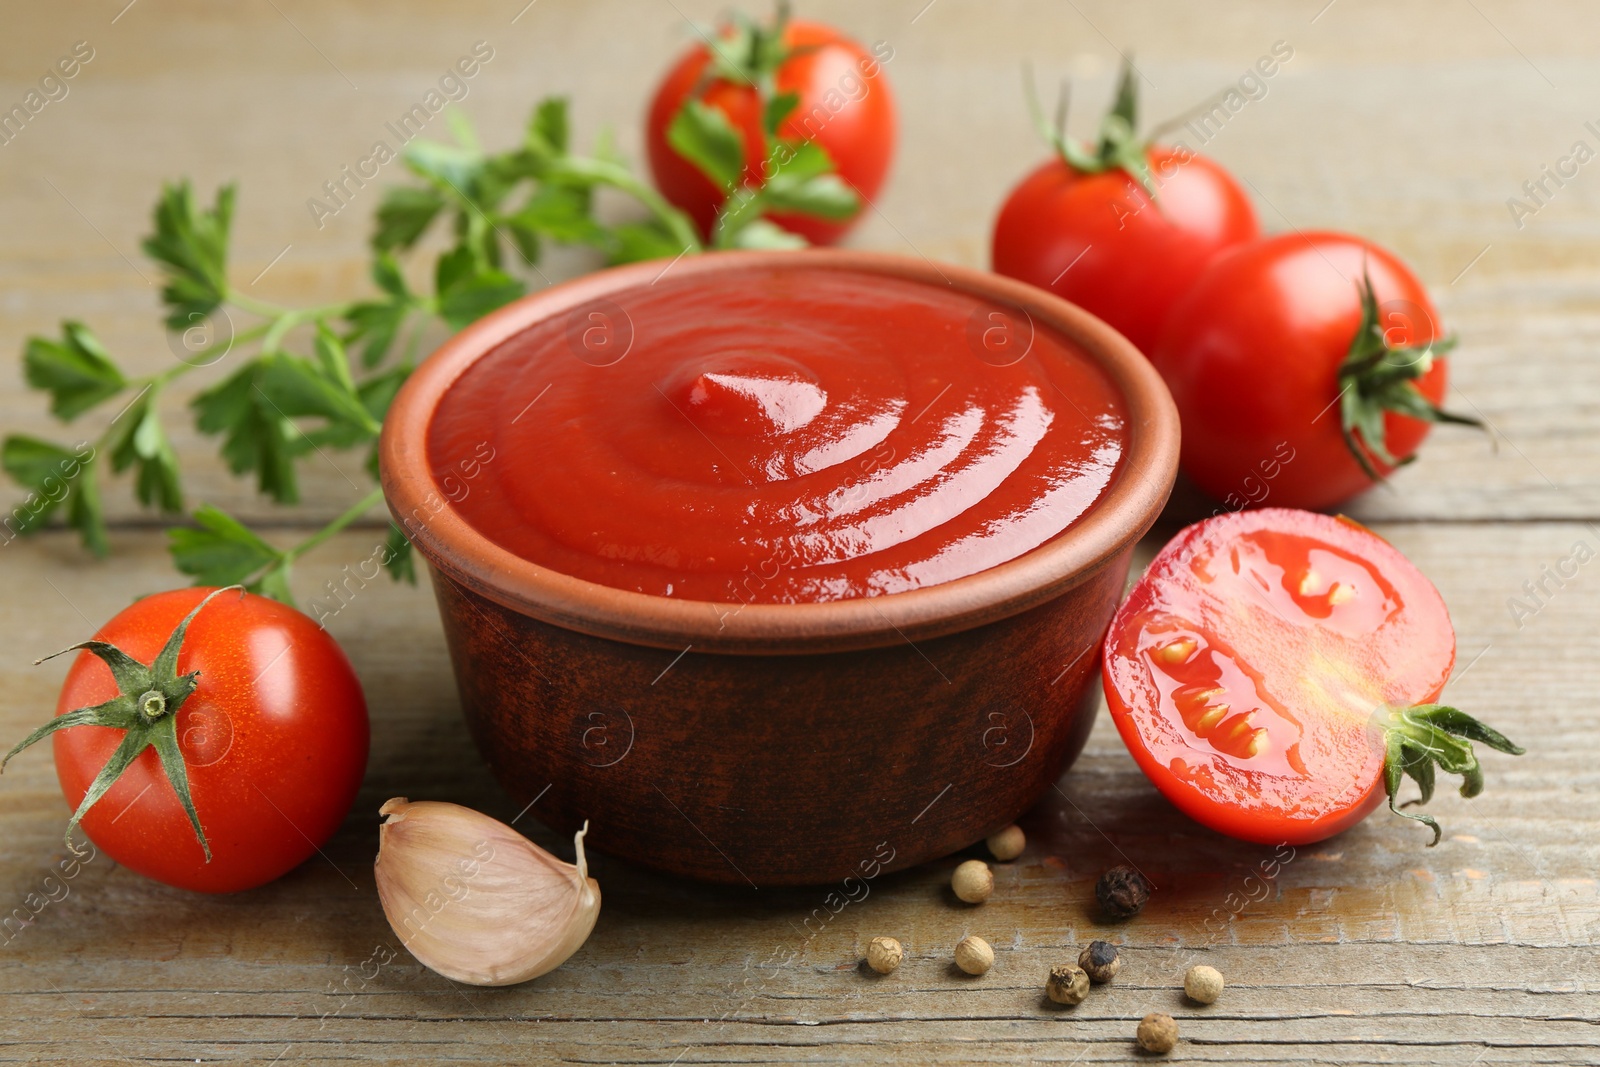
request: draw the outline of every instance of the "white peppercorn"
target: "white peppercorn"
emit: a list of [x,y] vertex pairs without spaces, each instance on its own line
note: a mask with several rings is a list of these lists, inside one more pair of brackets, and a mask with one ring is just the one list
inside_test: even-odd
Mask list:
[[957,966],[967,974],[976,976],[985,974],[994,964],[994,953],[992,947],[982,938],[975,936],[966,936],[955,947],[954,956]]
[[1171,1016],[1163,1013],[1152,1013],[1145,1016],[1138,1025],[1136,1033],[1136,1040],[1140,1048],[1152,1053],[1164,1054],[1172,1050],[1176,1043],[1178,1034],[1177,1024]]
[[1006,862],[1016,859],[1024,850],[1026,842],[1025,834],[1019,826],[1014,824],[1006,827],[987,838],[986,843],[989,850],[996,860]]
[[1205,965],[1196,965],[1189,968],[1184,978],[1184,989],[1187,996],[1192,1000],[1200,1004],[1212,1004],[1217,1000],[1223,990],[1225,983],[1223,975],[1215,968]]
[[952,876],[951,887],[957,897],[967,903],[981,903],[991,895],[994,885],[993,874],[987,864],[980,860],[966,860],[956,867]]
[[878,936],[869,941],[866,953],[866,960],[870,968],[879,974],[889,974],[898,968],[903,958],[903,947],[899,941],[891,937]]

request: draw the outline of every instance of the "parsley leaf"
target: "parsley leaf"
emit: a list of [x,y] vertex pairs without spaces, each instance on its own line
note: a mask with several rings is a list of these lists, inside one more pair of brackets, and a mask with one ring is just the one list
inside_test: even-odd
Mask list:
[[135,488],[138,501],[147,506],[155,506],[168,513],[180,513],[183,505],[177,458],[154,406],[158,391],[150,386],[114,422],[106,443],[110,450],[112,470],[120,472],[132,466],[137,468]]
[[667,128],[667,142],[678,154],[693,164],[719,188],[730,191],[740,179],[744,168],[744,147],[741,137],[724,113],[697,100],[687,100]]
[[395,581],[403,581],[415,586],[417,580],[412,546],[399,526],[391,522],[383,556],[383,565]]
[[483,264],[472,248],[463,246],[439,258],[436,274],[437,307],[439,315],[454,329],[461,329],[490,312],[522,296],[525,290],[523,283],[500,270]]
[[620,224],[612,229],[610,246],[608,250],[608,262],[613,265],[657,259],[672,259],[685,251],[678,238],[657,221],[650,221]]
[[169,551],[176,569],[194,579],[196,584],[223,586],[243,583],[263,569],[282,560],[282,553],[230,515],[211,505],[201,505],[192,516],[195,527],[172,527],[167,531]]
[[25,535],[43,527],[50,516],[65,502],[67,506],[66,523],[79,531],[83,544],[95,555],[102,558],[110,551],[99,494],[95,449],[85,442],[72,450],[26,435],[11,435],[0,446],[0,464],[13,479],[31,492],[7,517],[4,524]]
[[231,184],[220,187],[210,211],[199,208],[188,180],[165,185],[152,216],[156,232],[144,239],[141,247],[164,268],[168,280],[161,293],[169,311],[166,322],[170,329],[181,331],[207,316],[227,299],[226,263],[235,189]]
[[286,416],[272,407],[257,384],[261,368],[254,361],[222,382],[194,398],[191,405],[196,413],[196,426],[204,433],[225,435],[220,452],[234,474],[255,473],[260,491],[281,503],[298,502],[298,488],[293,462],[298,431]]
[[346,345],[361,343],[361,364],[368,368],[377,366],[386,357],[409,314],[419,306],[417,299],[409,292],[397,262],[389,252],[381,252],[375,256],[372,271],[373,281],[391,299],[358,302],[348,306],[344,318],[349,328],[343,339]]
[[410,248],[418,241],[445,206],[444,198],[432,187],[393,186],[385,189],[376,214],[375,228],[371,241],[373,248],[380,252]]
[[538,103],[531,117],[527,137],[530,146],[543,150],[545,154],[552,156],[562,155],[568,151],[569,139],[569,129],[568,100],[563,97],[549,97]]
[[62,323],[62,338],[60,342],[37,336],[27,339],[24,354],[25,377],[31,387],[49,392],[51,396],[51,411],[59,419],[69,421],[124,389],[128,382],[90,329],[81,323],[69,320]]

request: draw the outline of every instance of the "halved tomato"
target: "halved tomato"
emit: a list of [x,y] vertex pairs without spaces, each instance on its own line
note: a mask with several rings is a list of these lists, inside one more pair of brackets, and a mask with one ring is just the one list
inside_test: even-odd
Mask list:
[[[1174,804],[1197,821],[1230,836],[1263,843],[1307,844],[1336,834],[1368,815],[1387,795],[1392,808],[1403,776],[1417,780],[1424,802],[1432,795],[1435,766],[1463,776],[1462,795],[1474,796],[1484,785],[1471,740],[1514,754],[1523,750],[1464,713],[1435,703],[1450,676],[1455,654],[1454,632],[1443,600],[1429,580],[1384,539],[1350,520],[1294,509],[1271,508],[1216,516],[1183,530],[1159,553],[1118,610],[1104,646],[1104,686],[1114,721],[1143,772]],[[1427,824],[1440,836],[1434,819],[1395,810]]]

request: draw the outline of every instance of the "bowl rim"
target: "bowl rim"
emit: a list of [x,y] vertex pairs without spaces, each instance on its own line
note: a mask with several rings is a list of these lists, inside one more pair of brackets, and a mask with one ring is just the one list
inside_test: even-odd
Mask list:
[[[435,572],[513,611],[586,635],[664,649],[745,654],[795,654],[886,647],[955,633],[1027,611],[1078,585],[1137,541],[1155,521],[1172,490],[1178,464],[1179,426],[1175,405],[1158,373],[1130,341],[1092,314],[1043,289],[993,273],[896,254],[836,249],[731,251],[626,265],[590,273],[523,297],[468,326],[445,342],[412,373],[391,404],[379,442],[380,482],[391,514]],[[469,367],[511,337],[542,321],[657,280],[670,271],[679,278],[767,268],[867,272],[935,286],[948,286],[1019,310],[1065,336],[1106,373],[1126,404],[1128,443],[1120,469],[1103,497],[1063,533],[1011,561],[949,582],[881,596],[799,604],[741,604],[661,597],[589,582],[523,559],[476,531],[452,506],[427,461],[428,429],[440,399]]]

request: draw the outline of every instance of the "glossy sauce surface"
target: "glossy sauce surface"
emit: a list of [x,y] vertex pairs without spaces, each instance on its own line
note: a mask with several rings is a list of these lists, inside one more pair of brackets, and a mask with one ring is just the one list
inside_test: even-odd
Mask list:
[[1022,314],[959,291],[859,271],[769,269],[662,279],[534,326],[475,362],[443,396],[429,430],[428,453],[436,478],[458,512],[483,535],[523,558],[589,581],[649,594],[719,602],[815,602],[899,592],[953,580],[1016,558],[1061,533],[1097,503],[1118,473],[1127,440],[1123,402],[1105,374],[1073,345]]

